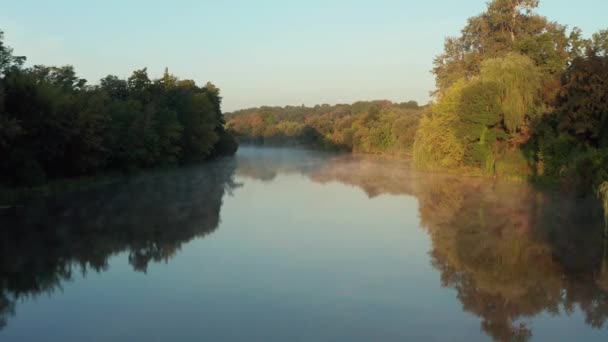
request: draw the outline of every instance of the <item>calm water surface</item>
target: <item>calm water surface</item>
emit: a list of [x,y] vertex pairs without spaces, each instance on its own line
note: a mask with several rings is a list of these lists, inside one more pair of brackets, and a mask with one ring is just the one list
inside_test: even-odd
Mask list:
[[608,258],[601,212],[594,202],[539,191],[523,184],[413,172],[405,162],[286,149],[242,148],[236,157],[201,166],[166,172],[156,171],[95,188],[36,201],[20,208],[0,210],[0,341],[484,341],[489,340],[608,341]]

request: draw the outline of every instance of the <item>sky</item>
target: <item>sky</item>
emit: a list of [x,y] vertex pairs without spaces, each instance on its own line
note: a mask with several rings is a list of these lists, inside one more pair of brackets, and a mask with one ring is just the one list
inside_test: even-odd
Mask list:
[[[80,76],[96,84],[102,77],[111,74],[127,78],[133,70],[147,67],[151,77],[159,77],[166,67],[180,78],[194,79],[199,85],[211,81],[222,90],[224,112],[262,105],[303,105],[349,103],[360,100],[386,99],[399,102],[413,100],[423,103],[429,102],[429,92],[435,87],[431,71],[433,57],[442,52],[444,37],[459,34],[467,19],[485,10],[485,0],[430,0],[416,1],[394,0],[309,0],[305,1],[267,0],[175,0],[169,1],[145,0],[62,0],[46,1],[22,0],[16,1],[0,0],[0,30],[4,30],[6,43],[14,48],[15,54],[28,56],[28,64],[73,65]],[[570,27],[579,26],[587,35],[607,27],[608,0],[541,0],[539,13]]]

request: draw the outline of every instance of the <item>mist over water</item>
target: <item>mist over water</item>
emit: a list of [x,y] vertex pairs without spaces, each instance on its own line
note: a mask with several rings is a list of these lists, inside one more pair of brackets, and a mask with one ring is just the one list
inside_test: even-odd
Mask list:
[[1,211],[0,218],[0,341],[131,341],[135,340],[224,341],[301,341],[504,340],[605,341],[608,337],[608,247],[603,237],[603,215],[597,201],[537,189],[527,184],[412,171],[408,162],[378,157],[344,155],[299,149],[242,147],[236,157],[179,170],[154,171],[93,188],[33,201],[21,208]]

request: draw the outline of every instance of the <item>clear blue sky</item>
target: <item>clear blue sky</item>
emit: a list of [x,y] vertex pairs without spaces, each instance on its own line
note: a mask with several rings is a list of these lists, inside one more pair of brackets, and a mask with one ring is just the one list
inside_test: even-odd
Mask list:
[[[99,1],[65,0],[44,1],[24,0],[14,1],[0,0],[0,29],[5,31],[7,43],[14,47],[16,53],[27,56],[31,64],[74,65],[79,74],[93,84],[109,73],[125,77],[138,68],[147,67],[152,76],[159,76],[166,67],[180,78],[191,78],[200,83],[211,81],[221,88],[226,110],[262,105],[292,105],[326,103],[344,103],[367,99],[414,100],[425,103],[435,83],[430,72],[433,57],[441,51],[444,37],[457,34],[468,18],[481,12],[485,7],[485,0],[428,0],[416,1],[394,0],[321,0],[295,1],[277,0],[225,1],[187,0],[160,1],[111,0]],[[580,26],[587,35],[607,26],[608,0],[541,0],[540,13],[569,27]]]

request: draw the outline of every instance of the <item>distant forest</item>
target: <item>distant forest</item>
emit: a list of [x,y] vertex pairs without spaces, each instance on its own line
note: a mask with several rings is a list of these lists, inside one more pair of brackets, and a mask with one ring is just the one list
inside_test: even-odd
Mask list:
[[28,186],[41,184],[48,180],[88,175],[110,170],[127,171],[161,165],[170,165],[202,161],[216,156],[235,153],[237,146],[236,141],[225,131],[219,89],[209,82],[201,88],[191,80],[180,80],[166,71],[162,78],[151,81],[146,69],[136,70],[127,80],[110,75],[102,79],[98,85],[89,85],[85,79],[79,78],[72,66],[53,67],[37,65],[25,68],[25,57],[14,55],[13,50],[3,43],[3,34],[0,30],[0,158],[0,186]]
[[413,104],[394,104],[387,101],[361,102],[351,105],[303,107],[262,107],[230,113],[228,128],[243,141],[263,143],[310,143],[314,145],[360,152],[412,155],[415,166],[425,170],[446,169],[462,173],[553,180],[569,188],[608,192],[608,170],[608,30],[600,30],[586,39],[579,28],[569,28],[536,13],[539,0],[493,0],[488,3],[486,11],[468,20],[460,35],[446,38],[444,52],[435,58],[433,71],[437,88],[433,91],[434,99],[426,108]]
[[290,144],[300,144],[319,148],[368,153],[408,154],[413,146],[415,135],[423,110],[416,102],[394,103],[387,101],[373,101],[369,102],[358,102],[351,105],[342,104],[336,105],[318,105],[314,107],[298,106],[253,108],[226,114],[228,130],[240,140],[247,143],[279,145]]

